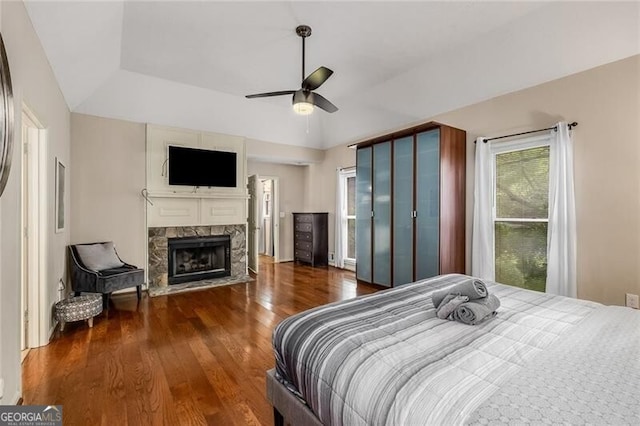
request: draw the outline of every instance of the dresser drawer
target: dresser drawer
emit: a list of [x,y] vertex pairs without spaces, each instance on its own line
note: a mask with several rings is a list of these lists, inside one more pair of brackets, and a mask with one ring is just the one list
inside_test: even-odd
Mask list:
[[308,251],[312,251],[312,244],[311,242],[301,241],[296,241],[295,244],[295,249],[298,249]]
[[313,222],[313,216],[310,214],[296,214],[294,215],[295,221],[296,223],[305,222]]
[[302,260],[310,262],[312,261],[312,256],[310,252],[302,250],[295,250],[294,252],[296,260],[297,259]]
[[312,232],[313,228],[313,227],[312,223],[296,223],[295,226],[295,231],[308,232]]
[[312,241],[312,234],[308,232],[295,232],[295,240],[298,241]]

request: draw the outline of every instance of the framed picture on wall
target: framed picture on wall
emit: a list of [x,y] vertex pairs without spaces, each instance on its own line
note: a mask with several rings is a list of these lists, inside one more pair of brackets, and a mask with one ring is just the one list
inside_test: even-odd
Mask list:
[[65,227],[65,208],[64,204],[65,194],[65,167],[56,156],[55,181],[55,191],[56,193],[55,198],[56,202],[55,211],[55,221],[56,225],[55,232],[59,233],[63,231]]

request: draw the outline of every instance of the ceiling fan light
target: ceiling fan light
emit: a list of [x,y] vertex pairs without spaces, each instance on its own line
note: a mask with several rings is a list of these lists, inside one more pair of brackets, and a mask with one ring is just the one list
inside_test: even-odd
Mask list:
[[314,105],[308,102],[302,101],[300,101],[293,104],[293,109],[296,114],[303,115],[309,115],[313,112],[314,108]]

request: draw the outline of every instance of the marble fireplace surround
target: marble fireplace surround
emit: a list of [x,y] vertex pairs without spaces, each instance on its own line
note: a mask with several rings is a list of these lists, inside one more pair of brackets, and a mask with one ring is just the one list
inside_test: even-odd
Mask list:
[[[149,289],[156,292],[175,287],[176,289],[181,288],[197,287],[203,285],[219,283],[221,284],[250,279],[246,272],[246,237],[244,224],[233,224],[235,225],[184,226],[148,227],[149,261]],[[218,279],[210,279],[199,284],[195,281],[192,286],[181,284],[168,286],[168,238],[207,236],[213,235],[229,235],[231,242],[231,276]]]

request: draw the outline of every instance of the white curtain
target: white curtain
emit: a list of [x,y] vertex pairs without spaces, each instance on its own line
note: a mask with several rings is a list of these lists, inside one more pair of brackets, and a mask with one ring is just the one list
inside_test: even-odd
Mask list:
[[493,172],[491,148],[491,142],[484,142],[482,138],[477,138],[476,143],[474,198],[474,204],[472,238],[472,275],[487,280],[495,281],[494,243],[493,204],[492,198],[493,188]]
[[557,132],[551,132],[549,175],[549,219],[547,241],[547,271],[546,292],[554,294],[577,298],[576,269],[576,221],[573,166],[573,144],[567,123],[561,121],[557,126]]
[[346,247],[346,236],[343,231],[346,227],[346,218],[345,193],[346,189],[343,183],[343,178],[341,169],[338,169],[336,176],[336,199],[335,222],[335,255],[334,260],[336,268],[344,268],[344,258],[343,247]]

